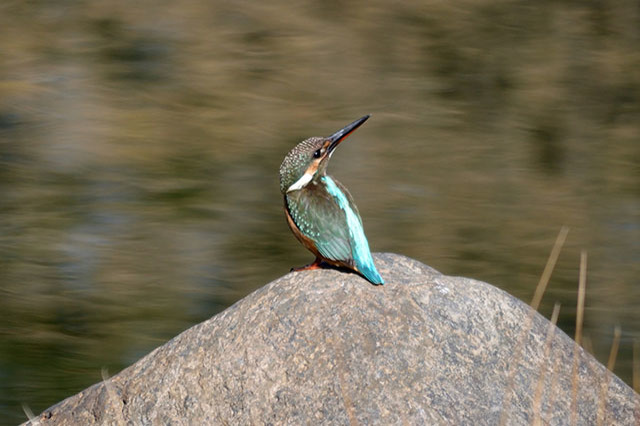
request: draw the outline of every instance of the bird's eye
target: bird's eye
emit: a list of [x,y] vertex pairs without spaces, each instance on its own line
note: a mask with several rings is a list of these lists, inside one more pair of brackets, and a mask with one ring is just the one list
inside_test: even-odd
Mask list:
[[321,155],[321,150],[319,149],[317,150],[313,153],[313,157],[315,158],[319,158]]

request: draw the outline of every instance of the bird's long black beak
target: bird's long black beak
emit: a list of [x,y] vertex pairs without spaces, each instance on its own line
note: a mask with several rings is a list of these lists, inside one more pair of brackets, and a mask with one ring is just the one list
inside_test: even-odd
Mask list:
[[327,150],[327,154],[331,153],[338,145],[341,141],[345,139],[354,131],[366,121],[370,117],[369,113],[351,123],[340,130],[336,132],[332,135],[328,137],[330,144]]

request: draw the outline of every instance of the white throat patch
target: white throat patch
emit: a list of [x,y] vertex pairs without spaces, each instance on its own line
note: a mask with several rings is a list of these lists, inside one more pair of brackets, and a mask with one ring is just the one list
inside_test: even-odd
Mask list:
[[286,190],[288,191],[286,192],[290,192],[304,188],[312,179],[315,173],[306,173]]

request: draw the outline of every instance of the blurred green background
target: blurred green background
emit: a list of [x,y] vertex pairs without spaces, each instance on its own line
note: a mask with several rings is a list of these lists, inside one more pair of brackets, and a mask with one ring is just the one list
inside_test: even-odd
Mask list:
[[540,310],[547,318],[555,301],[562,302],[560,326],[573,335],[580,249],[589,252],[585,325],[586,347],[605,363],[616,323],[623,329],[616,374],[632,384],[632,346],[640,335],[640,14],[637,1],[361,1],[237,2],[215,1],[4,1],[0,3],[0,423],[24,421],[23,402],[36,413],[100,380],[101,367],[114,374],[185,329],[208,318],[255,289],[313,259],[285,226],[277,170],[286,153],[299,141],[312,135],[328,135],[367,112],[373,117],[334,154],[329,171],[350,189],[358,204],[372,250],[407,254],[449,275],[462,275],[490,282],[529,303],[561,225],[571,229]]

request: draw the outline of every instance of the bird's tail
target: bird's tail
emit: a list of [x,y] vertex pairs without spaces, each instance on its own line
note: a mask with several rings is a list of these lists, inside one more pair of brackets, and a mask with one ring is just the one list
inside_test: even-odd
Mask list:
[[367,264],[357,265],[358,271],[370,282],[375,285],[383,285],[384,281],[378,272],[373,262],[373,259],[370,258],[370,260]]

